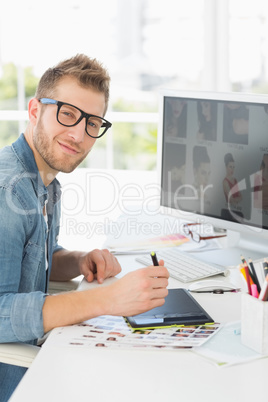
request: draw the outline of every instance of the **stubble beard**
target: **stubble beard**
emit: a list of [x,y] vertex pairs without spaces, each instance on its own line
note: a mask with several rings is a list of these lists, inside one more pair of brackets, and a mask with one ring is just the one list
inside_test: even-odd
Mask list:
[[47,135],[44,129],[44,126],[41,121],[37,124],[35,132],[33,136],[33,143],[37,151],[48,166],[52,169],[58,172],[69,173],[76,169],[77,166],[79,166],[89,153],[83,154],[83,156],[76,160],[71,162],[71,157],[66,156],[65,160],[60,160],[55,153],[53,149],[53,142],[50,142],[49,135]]

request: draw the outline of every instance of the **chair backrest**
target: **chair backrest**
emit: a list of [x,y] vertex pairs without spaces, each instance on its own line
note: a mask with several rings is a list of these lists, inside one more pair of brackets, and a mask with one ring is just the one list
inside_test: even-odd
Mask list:
[[3,344],[0,344],[0,362],[13,365],[25,367],[29,368],[34,359],[38,353],[40,349],[38,346],[31,345],[22,343],[7,343]]

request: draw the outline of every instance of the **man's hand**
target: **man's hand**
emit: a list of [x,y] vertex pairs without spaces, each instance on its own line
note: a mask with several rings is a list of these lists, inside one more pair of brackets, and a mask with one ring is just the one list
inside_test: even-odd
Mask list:
[[107,314],[112,315],[130,316],[142,313],[156,307],[163,305],[168,292],[167,288],[168,284],[169,272],[163,265],[162,259],[157,267],[151,266],[134,271],[127,274],[117,281],[105,288],[106,295],[105,298],[108,303],[108,309]]
[[[51,296],[47,296],[44,304],[43,311],[44,331],[47,332],[56,327],[75,324],[102,315],[132,316],[149,310],[164,304],[168,292],[167,288],[169,274],[167,269],[163,266],[164,262],[160,259],[159,266],[151,266],[131,272],[107,286],[95,287],[91,289],[78,292],[69,292]],[[80,255],[82,273],[86,276],[88,280],[93,280],[94,276],[99,274],[100,278],[114,275],[119,272],[121,269],[115,257],[106,250],[95,250],[90,253]],[[94,273],[97,266],[97,274]]]
[[121,267],[116,257],[112,254],[106,249],[100,250],[96,249],[80,257],[79,265],[80,273],[85,277],[88,282],[92,282],[96,278],[100,284],[103,283],[104,279],[114,276],[121,272]]

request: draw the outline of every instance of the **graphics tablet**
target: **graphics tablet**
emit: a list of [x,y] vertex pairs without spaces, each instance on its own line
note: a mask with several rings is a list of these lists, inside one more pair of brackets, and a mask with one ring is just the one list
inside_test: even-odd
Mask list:
[[125,318],[132,328],[137,329],[149,329],[163,327],[210,324],[214,323],[214,321],[209,315],[192,296],[185,288],[178,288],[176,289],[170,289],[164,305],[153,309],[147,312],[137,315]]

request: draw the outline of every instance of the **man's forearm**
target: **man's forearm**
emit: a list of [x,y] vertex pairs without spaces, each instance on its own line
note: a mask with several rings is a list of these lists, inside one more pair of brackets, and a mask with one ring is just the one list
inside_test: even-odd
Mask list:
[[70,251],[62,249],[53,254],[53,260],[51,273],[50,280],[57,281],[68,281],[80,275],[79,264],[79,259],[86,253],[78,251]]
[[168,284],[168,279],[169,275],[167,269],[162,266],[151,266],[128,273],[120,279],[115,281],[107,286],[100,286],[84,291],[71,292],[52,296],[47,296],[43,306],[43,321],[44,331],[47,332],[56,327],[75,324],[102,315],[115,315],[126,316],[139,314],[143,312],[164,304],[168,292],[166,288]]
[[89,291],[71,292],[51,296],[47,296],[43,308],[43,318],[44,332],[46,333],[56,327],[70,325],[78,323],[94,317],[107,314],[106,309],[107,308],[105,298],[104,296],[105,288],[94,288]]

